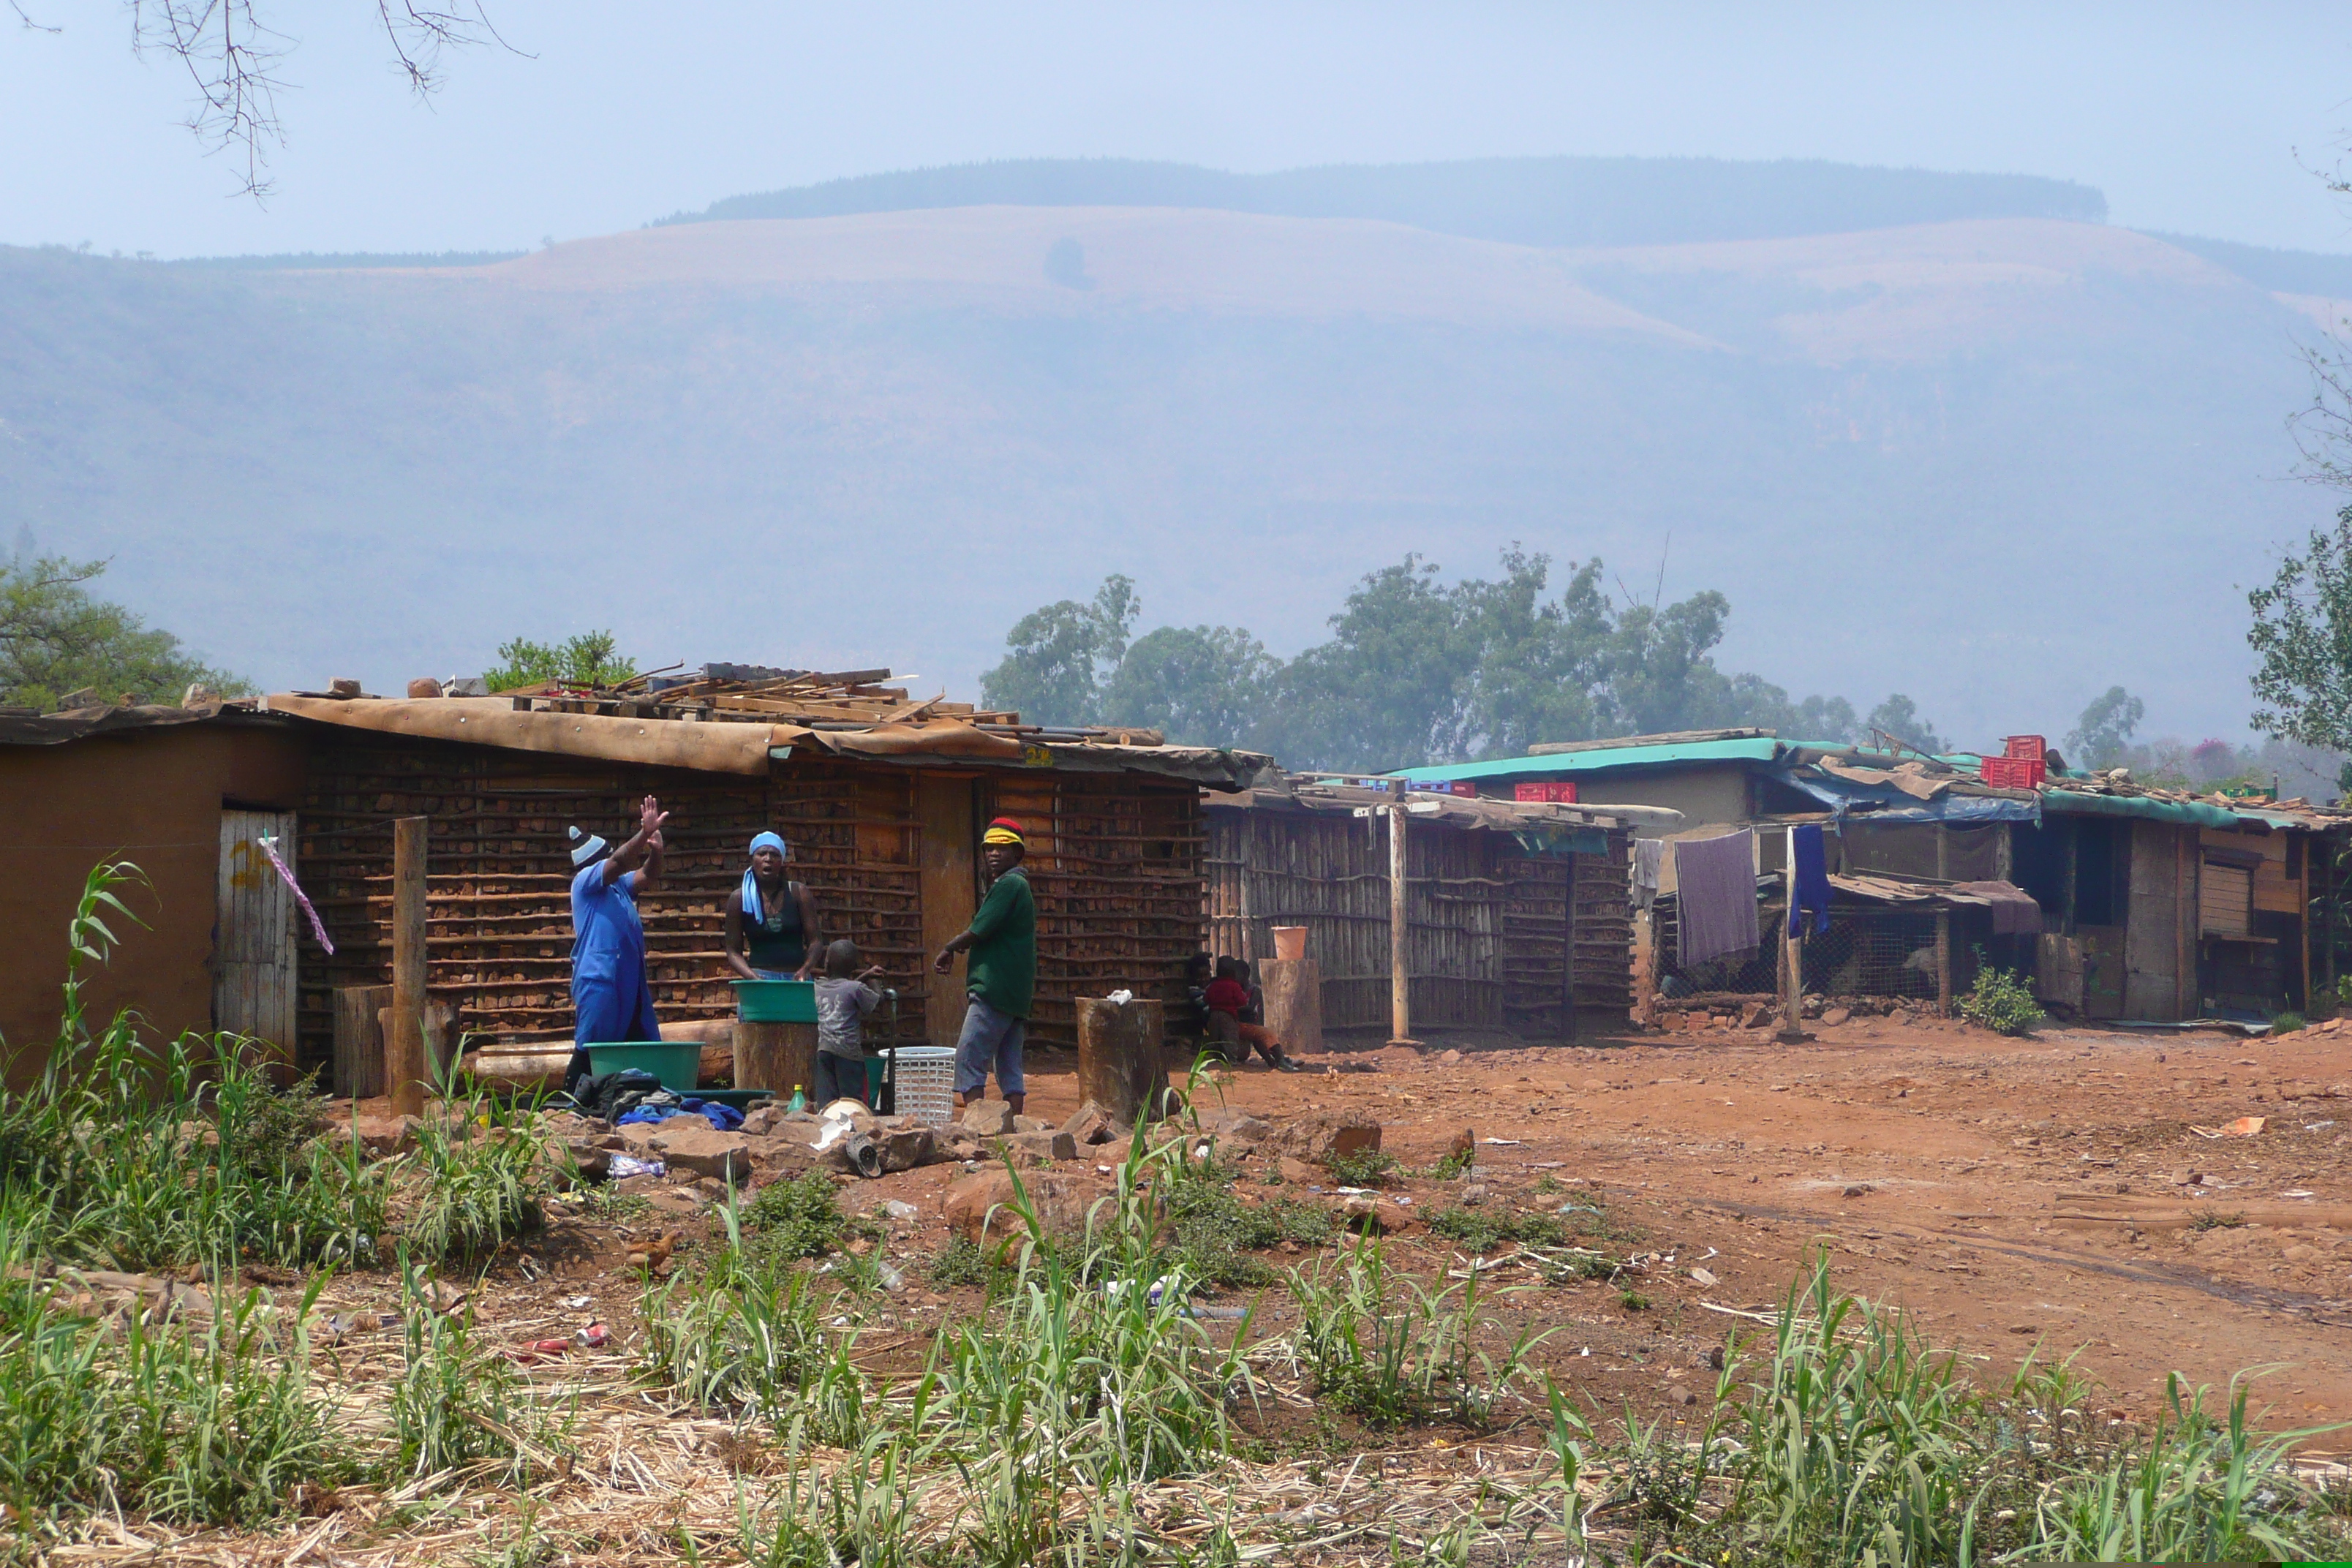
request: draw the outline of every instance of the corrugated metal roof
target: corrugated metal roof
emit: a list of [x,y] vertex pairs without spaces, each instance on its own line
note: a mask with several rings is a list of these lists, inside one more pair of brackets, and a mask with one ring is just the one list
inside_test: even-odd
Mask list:
[[1785,748],[1783,742],[1769,737],[1642,745],[1501,759],[1484,763],[1434,766],[1403,770],[1398,775],[1415,782],[1435,782],[1552,778],[1618,769],[1742,762],[1772,763]]

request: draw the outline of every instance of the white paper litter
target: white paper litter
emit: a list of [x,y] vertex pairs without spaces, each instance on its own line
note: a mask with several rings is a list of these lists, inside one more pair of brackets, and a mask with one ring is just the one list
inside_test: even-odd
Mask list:
[[1107,1000],[1115,1005],[1122,1006],[1129,1005],[1133,999],[1133,992],[1129,989],[1123,988],[1110,993]]

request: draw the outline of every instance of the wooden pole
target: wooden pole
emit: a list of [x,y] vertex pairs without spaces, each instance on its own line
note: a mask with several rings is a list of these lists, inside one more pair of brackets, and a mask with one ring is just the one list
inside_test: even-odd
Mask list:
[[1578,1026],[1575,987],[1576,983],[1577,898],[1580,856],[1570,852],[1565,858],[1564,929],[1562,961],[1560,1038],[1571,1044],[1577,1038]]
[[1792,1043],[1803,1040],[1801,1010],[1803,991],[1802,977],[1803,930],[1801,919],[1795,918],[1799,908],[1796,882],[1796,829],[1790,827],[1785,847],[1784,869],[1785,905],[1781,921],[1780,967],[1782,1018],[1779,1034],[1780,1040]]
[[1948,909],[1939,909],[1936,914],[1936,956],[1938,1015],[1948,1017],[1951,1013],[1952,969],[1950,915]]
[[1409,912],[1406,804],[1402,797],[1404,786],[1399,782],[1400,797],[1391,807],[1390,922],[1392,1039],[1411,1040],[1409,945]]
[[426,994],[426,960],[427,817],[411,816],[394,820],[392,1026],[386,1042],[385,1078],[393,1115],[422,1115],[425,1103],[425,1062],[423,1011]]

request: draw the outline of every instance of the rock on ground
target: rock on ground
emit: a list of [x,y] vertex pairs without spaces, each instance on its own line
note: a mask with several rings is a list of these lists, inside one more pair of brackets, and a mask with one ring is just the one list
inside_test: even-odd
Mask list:
[[1061,1131],[1069,1134],[1080,1144],[1096,1146],[1126,1141],[1131,1136],[1132,1129],[1116,1120],[1096,1101],[1088,1100],[1062,1125]]
[[1334,1156],[1377,1152],[1381,1148],[1381,1124],[1362,1114],[1340,1113],[1313,1113],[1283,1130],[1276,1142],[1283,1152],[1314,1161],[1327,1161]]
[[[753,1168],[749,1142],[739,1133],[719,1132],[700,1117],[674,1119],[658,1126],[649,1145],[669,1166],[741,1185],[750,1176]],[[690,1121],[695,1126],[677,1125]]]
[[[1013,1206],[1015,1194],[1012,1173],[1000,1169],[986,1170],[963,1177],[948,1189],[943,1204],[950,1229],[975,1242],[1024,1236],[1026,1226]],[[1024,1175],[1020,1182],[1043,1228],[1050,1233],[1076,1235],[1084,1233],[1090,1207],[1099,1193],[1073,1176],[1041,1172]]]
[[1015,1131],[1013,1112],[1009,1103],[1000,1100],[983,1100],[968,1104],[959,1119],[959,1126],[976,1136],[1000,1136]]

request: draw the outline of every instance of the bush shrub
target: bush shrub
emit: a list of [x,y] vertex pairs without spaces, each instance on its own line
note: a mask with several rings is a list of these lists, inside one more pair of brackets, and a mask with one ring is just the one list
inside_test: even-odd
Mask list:
[[2044,1021],[2045,1015],[2019,974],[1984,963],[1979,949],[1979,968],[1975,984],[1957,1005],[1961,1017],[2002,1036],[2021,1036]]

